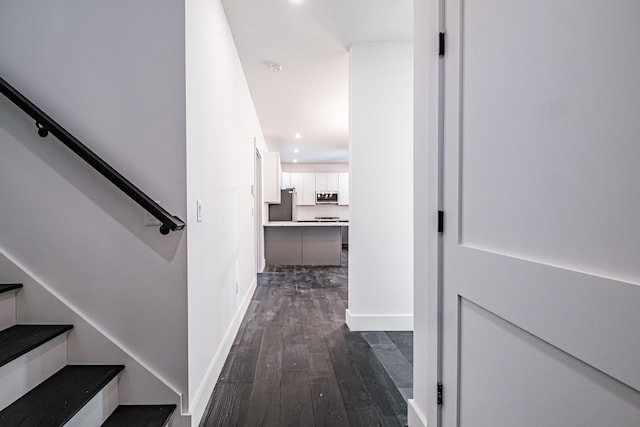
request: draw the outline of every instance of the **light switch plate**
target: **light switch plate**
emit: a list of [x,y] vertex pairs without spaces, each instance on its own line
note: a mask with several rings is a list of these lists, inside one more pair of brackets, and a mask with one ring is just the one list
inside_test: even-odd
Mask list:
[[203,218],[203,205],[201,200],[197,200],[197,222],[202,222]]

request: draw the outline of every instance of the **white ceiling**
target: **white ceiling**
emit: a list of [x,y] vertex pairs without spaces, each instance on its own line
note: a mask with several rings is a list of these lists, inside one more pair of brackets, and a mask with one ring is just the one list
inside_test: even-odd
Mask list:
[[[349,61],[348,50],[353,42],[411,42],[413,30],[412,0],[306,0],[296,4],[288,0],[221,0],[223,4],[269,149],[280,152],[282,162],[315,163],[348,163],[349,115]],[[277,74],[271,71],[271,63],[283,64],[283,70]],[[295,139],[295,133],[301,133],[301,139]]]

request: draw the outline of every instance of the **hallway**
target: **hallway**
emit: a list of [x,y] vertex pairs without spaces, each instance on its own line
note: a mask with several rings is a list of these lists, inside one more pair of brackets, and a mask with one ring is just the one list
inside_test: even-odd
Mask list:
[[343,251],[341,267],[284,267],[268,268],[265,273],[259,274],[257,290],[249,307],[200,425],[206,426],[406,426],[406,402],[376,356],[375,352],[361,333],[349,332],[344,322],[347,299],[347,252]]

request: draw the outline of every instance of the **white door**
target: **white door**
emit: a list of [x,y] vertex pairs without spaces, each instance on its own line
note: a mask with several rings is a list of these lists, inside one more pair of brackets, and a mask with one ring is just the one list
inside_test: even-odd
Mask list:
[[444,63],[444,137],[443,186],[444,230],[442,237],[443,389],[442,422],[444,426],[563,426],[640,426],[640,142],[640,2],[633,0],[445,0],[447,47]]

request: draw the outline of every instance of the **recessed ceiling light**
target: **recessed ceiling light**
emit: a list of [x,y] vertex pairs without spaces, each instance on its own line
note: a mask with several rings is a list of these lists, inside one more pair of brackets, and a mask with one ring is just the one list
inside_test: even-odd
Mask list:
[[299,151],[299,149],[298,148],[294,148],[293,152],[296,153],[300,152]]
[[293,159],[293,163],[297,163],[297,159]]
[[300,139],[301,138],[301,134],[300,133],[296,133],[295,136],[296,139]]
[[291,3],[295,4],[299,4],[304,2],[304,0],[290,0]]

